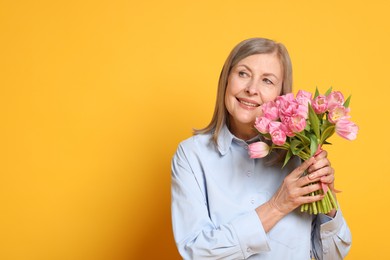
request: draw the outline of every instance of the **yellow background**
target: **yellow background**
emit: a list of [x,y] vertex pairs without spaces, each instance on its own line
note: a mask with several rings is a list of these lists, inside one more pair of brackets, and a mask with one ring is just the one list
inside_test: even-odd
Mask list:
[[173,240],[170,221],[170,161],[179,141],[190,136],[192,127],[202,127],[209,122],[213,110],[217,81],[221,67],[231,48],[241,40],[256,36],[268,37],[284,43],[290,51],[294,70],[294,88],[312,91],[317,85],[323,93],[329,86],[351,96],[352,119],[360,126],[359,138],[351,143],[335,135],[331,140],[334,145],[328,149],[337,177],[336,186],[343,191],[338,197],[353,235],[353,247],[347,259],[387,259],[389,230],[388,217],[390,175],[388,154],[389,142],[389,113],[390,7],[388,1],[229,1],[184,0],[152,1],[10,1],[0,0],[0,260],[38,260],[179,259]]

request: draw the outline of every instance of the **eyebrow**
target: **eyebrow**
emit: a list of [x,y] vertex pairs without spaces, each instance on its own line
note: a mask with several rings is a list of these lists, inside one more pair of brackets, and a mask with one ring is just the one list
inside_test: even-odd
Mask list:
[[[275,74],[271,73],[265,73],[262,75],[267,76],[272,76],[277,79],[279,79]],[[248,70],[252,72],[252,71],[247,65],[243,64],[240,64],[236,66],[238,67],[242,66],[244,67]]]
[[262,75],[267,76],[272,76],[276,78],[277,80],[278,78],[275,74],[271,73],[265,73]]

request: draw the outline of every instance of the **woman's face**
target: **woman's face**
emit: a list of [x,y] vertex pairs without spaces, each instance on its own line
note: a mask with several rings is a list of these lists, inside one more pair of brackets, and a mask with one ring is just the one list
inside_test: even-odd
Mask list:
[[251,138],[255,135],[253,127],[256,116],[262,115],[261,105],[266,102],[273,100],[281,94],[282,87],[283,71],[281,63],[275,52],[270,54],[257,54],[246,57],[237,63],[232,69],[229,75],[225,96],[225,105],[229,113],[230,129],[234,135],[245,140]]

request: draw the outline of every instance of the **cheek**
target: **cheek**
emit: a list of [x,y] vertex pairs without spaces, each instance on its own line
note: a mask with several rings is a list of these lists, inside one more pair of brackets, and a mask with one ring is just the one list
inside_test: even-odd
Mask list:
[[231,88],[229,88],[229,85],[228,85],[225,92],[225,99],[224,97],[225,106],[230,114],[234,106],[234,103],[235,97],[232,92]]
[[237,84],[234,79],[230,78],[229,79],[227,83],[226,90],[226,95],[235,95],[237,91]]
[[236,82],[233,81],[235,80],[229,80],[227,84],[227,86],[225,92],[225,102],[231,102],[236,99],[236,96],[239,91],[238,87],[237,86]]
[[262,89],[261,94],[262,100],[265,104],[265,102],[274,101],[281,93],[281,88],[276,88],[276,87],[274,88],[266,88]]

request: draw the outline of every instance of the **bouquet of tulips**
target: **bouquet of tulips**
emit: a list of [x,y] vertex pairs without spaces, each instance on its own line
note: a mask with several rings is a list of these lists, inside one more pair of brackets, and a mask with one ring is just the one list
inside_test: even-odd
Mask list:
[[[357,138],[358,126],[350,121],[349,110],[350,95],[346,100],[340,91],[332,91],[331,87],[323,96],[316,88],[314,96],[309,92],[301,90],[297,93],[296,97],[291,93],[277,97],[275,101],[271,101],[263,104],[262,109],[263,115],[256,118],[255,127],[261,136],[269,140],[268,144],[262,141],[253,143],[249,145],[249,154],[251,158],[261,158],[266,156],[274,149],[282,149],[287,151],[283,166],[283,168],[292,156],[297,156],[304,160],[306,160],[320,152],[323,144],[331,144],[326,140],[336,132],[340,136],[348,140],[353,140]],[[301,211],[312,214],[327,213],[333,209],[337,209],[337,204],[331,191],[326,184],[321,184],[323,189],[307,195],[325,194],[324,198],[319,201],[301,206]]]

